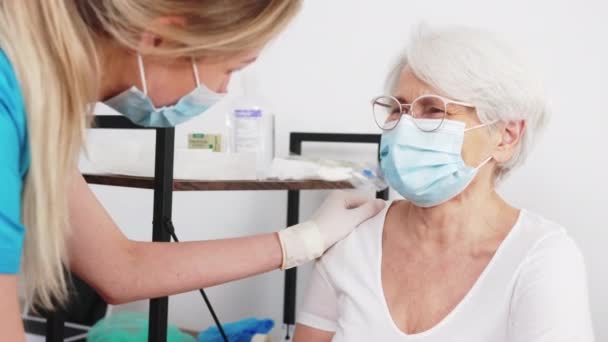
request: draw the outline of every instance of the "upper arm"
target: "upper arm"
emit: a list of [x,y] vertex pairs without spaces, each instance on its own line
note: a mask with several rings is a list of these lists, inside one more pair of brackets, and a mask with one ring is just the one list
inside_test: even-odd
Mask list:
[[25,165],[24,161],[26,157],[25,130],[25,122],[24,115],[15,104],[11,90],[4,75],[0,72],[0,179],[2,179],[2,188],[0,192],[0,274],[15,274],[19,272],[24,231],[21,218],[21,211],[23,178],[25,174]]
[[509,342],[549,342],[572,341],[589,342],[594,340],[590,314],[586,274],[583,256],[573,240],[564,233],[560,232],[544,239],[528,257],[524,263],[512,298],[509,331]]
[[338,310],[337,306],[338,302],[336,292],[328,278],[321,261],[317,261],[314,266],[302,307],[298,315],[297,321],[298,323],[294,336],[294,342],[308,341],[316,342],[331,341],[337,328],[338,314]]
[[117,226],[97,199],[80,173],[75,170],[69,193],[69,205],[70,223],[72,227],[71,233],[67,241],[70,269],[86,282],[98,290],[102,297],[106,295],[104,287],[111,281],[118,279],[121,271],[131,255],[129,251],[130,242]]
[[17,276],[12,275],[0,274],[0,308],[3,308],[0,311],[0,341],[24,341],[25,337],[23,329],[23,325],[21,319],[18,299],[17,280]]
[[24,341],[25,337],[19,309],[17,278],[15,274],[19,272],[24,229],[21,220],[21,209],[23,180],[29,163],[27,149],[25,115],[21,96],[14,73],[4,53],[0,49],[0,179],[2,179],[2,186],[0,193],[0,341]]
[[309,326],[298,323],[295,330],[293,338],[293,342],[330,342],[332,339],[335,333],[313,328]]

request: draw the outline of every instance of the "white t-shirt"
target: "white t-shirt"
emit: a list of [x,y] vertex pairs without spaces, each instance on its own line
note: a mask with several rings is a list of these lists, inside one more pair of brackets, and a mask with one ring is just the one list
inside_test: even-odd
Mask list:
[[431,329],[415,334],[406,334],[399,329],[391,318],[383,293],[381,279],[382,236],[384,221],[389,205],[381,213],[363,224],[345,239],[334,246],[316,262],[302,308],[297,318],[298,323],[322,330],[335,332],[333,342],[382,341],[454,342],[586,342],[594,340],[590,314],[584,260],[578,248],[562,227],[528,211],[522,210],[518,220],[474,285],[459,304],[443,319]]

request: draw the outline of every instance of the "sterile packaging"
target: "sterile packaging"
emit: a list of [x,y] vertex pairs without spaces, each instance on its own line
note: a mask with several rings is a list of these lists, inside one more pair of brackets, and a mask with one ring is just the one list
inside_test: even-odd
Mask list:
[[214,152],[222,152],[222,142],[221,135],[217,134],[195,133],[189,133],[188,136],[188,149],[206,149],[210,150]]
[[356,162],[350,161],[315,158],[308,158],[294,155],[287,158],[275,158],[273,162],[269,178],[283,180],[304,180],[309,179],[331,181],[349,181],[354,187],[359,189],[370,188],[376,191],[382,191],[388,187],[383,175],[377,163]]
[[[255,169],[250,166],[255,165],[255,155],[242,155],[214,152],[210,149],[198,149],[176,148],[174,155],[174,179],[206,180],[256,180]],[[115,174],[145,177],[154,177],[154,146],[150,145],[120,142],[108,142],[88,145],[88,156],[84,154],[80,161],[80,168],[83,173],[98,174]]]

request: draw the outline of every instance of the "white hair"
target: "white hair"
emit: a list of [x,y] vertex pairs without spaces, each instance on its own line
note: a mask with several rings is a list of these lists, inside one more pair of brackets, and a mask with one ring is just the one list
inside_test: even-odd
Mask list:
[[476,106],[478,117],[482,123],[490,123],[497,120],[504,122],[522,120],[527,124],[513,157],[508,161],[498,165],[497,178],[501,178],[525,160],[530,150],[535,137],[545,125],[548,118],[548,107],[543,86],[531,67],[505,42],[496,34],[483,30],[465,27],[449,27],[441,29],[431,29],[425,25],[420,25],[414,32],[408,45],[398,60],[387,81],[390,93],[396,90],[401,72],[405,66],[409,66],[415,76],[430,86],[441,95],[456,100],[470,103]]

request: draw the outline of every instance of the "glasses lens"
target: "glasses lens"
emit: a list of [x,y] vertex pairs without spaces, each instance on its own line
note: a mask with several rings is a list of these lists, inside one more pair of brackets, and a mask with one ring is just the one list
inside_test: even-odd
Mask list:
[[[419,128],[424,131],[433,131],[440,127],[446,115],[446,105],[442,98],[432,96],[424,96],[419,98],[413,103],[411,112],[414,119]],[[435,119],[431,121],[427,121],[423,119]]]
[[385,130],[389,130],[395,127],[399,121],[401,114],[401,107],[398,101],[392,97],[386,96],[374,98],[373,103],[373,110],[374,118],[376,123],[380,128]]

